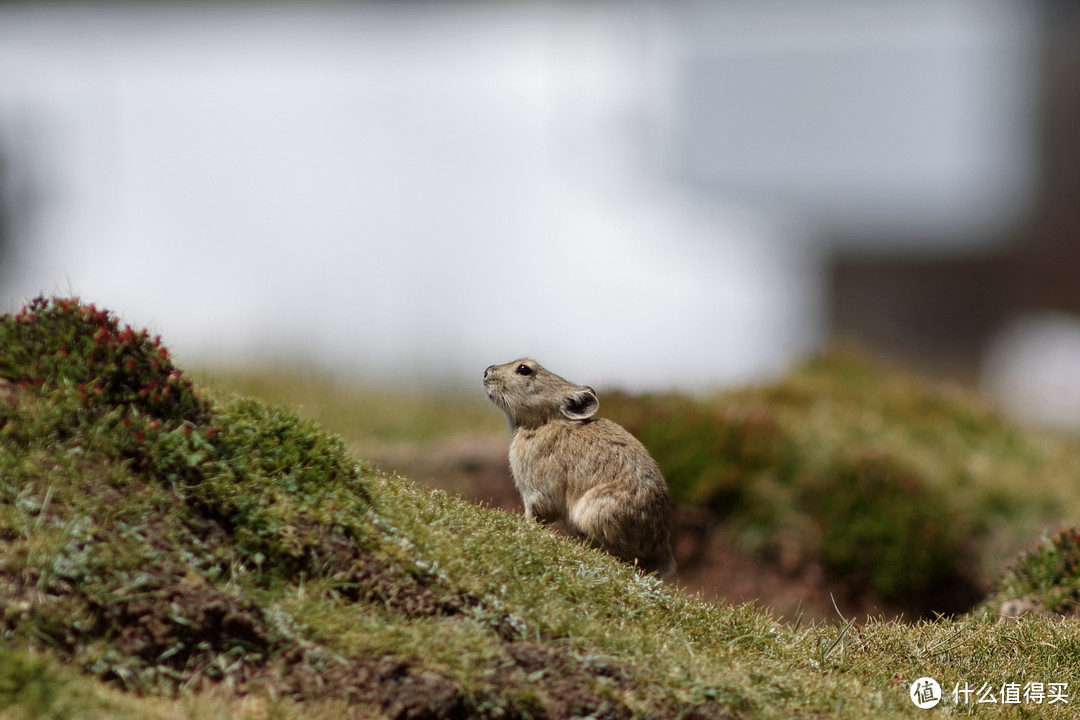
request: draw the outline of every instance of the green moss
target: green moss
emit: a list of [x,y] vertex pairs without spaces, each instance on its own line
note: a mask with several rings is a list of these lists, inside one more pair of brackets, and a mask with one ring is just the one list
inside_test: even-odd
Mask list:
[[18,706],[29,716],[42,718],[57,716],[52,712],[58,693],[57,687],[58,683],[46,663],[41,660],[35,661],[25,655],[0,650],[0,707]]
[[13,720],[123,720],[127,718],[149,718],[160,715],[163,709],[156,704],[118,696],[76,675],[49,658],[19,650],[10,649],[0,645],[0,717]]
[[737,512],[750,487],[765,475],[783,483],[790,481],[796,459],[793,447],[770,411],[764,406],[716,406],[677,395],[649,395],[636,397],[621,393],[603,395],[603,414],[616,420],[637,437],[657,456],[669,485],[674,502],[707,506],[724,514]]
[[836,459],[827,472],[802,487],[800,501],[816,529],[819,554],[829,566],[844,577],[864,582],[886,600],[918,596],[965,573],[969,561],[962,543],[963,533],[939,493],[930,488],[917,474],[893,457],[870,452]]

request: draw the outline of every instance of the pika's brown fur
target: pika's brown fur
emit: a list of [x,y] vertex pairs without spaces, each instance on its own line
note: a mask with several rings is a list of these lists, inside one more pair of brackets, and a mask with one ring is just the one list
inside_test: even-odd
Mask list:
[[483,382],[488,397],[506,415],[512,434],[509,457],[513,478],[524,503],[526,517],[546,522],[563,521],[570,531],[619,558],[666,578],[674,572],[675,563],[670,547],[671,512],[667,486],[657,465],[643,445],[619,424],[594,416],[600,404],[592,388],[573,384],[526,358],[505,364],[487,367]]

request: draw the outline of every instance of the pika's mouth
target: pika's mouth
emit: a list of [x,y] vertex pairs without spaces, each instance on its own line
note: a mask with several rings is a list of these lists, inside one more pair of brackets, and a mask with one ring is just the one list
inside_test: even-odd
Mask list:
[[484,382],[484,390],[489,399],[501,407],[504,405],[504,398],[502,388],[495,385]]
[[508,404],[505,395],[505,389],[502,383],[492,376],[486,376],[483,381],[483,388],[489,400],[504,412],[508,411]]

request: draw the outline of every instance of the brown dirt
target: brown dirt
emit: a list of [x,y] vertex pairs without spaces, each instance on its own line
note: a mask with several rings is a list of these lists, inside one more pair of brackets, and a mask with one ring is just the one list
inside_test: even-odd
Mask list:
[[[290,673],[299,697],[331,697],[347,701],[352,711],[347,717],[368,717],[372,708],[391,720],[430,720],[547,718],[553,720],[589,717],[606,720],[628,720],[635,714],[619,695],[634,692],[634,678],[619,665],[595,658],[580,659],[565,647],[528,642],[504,643],[504,659],[487,681],[489,688],[478,697],[468,698],[450,679],[435,671],[420,669],[415,663],[390,655],[377,658],[354,659],[331,667]],[[653,706],[647,716],[661,720],[688,718],[696,720],[731,720],[719,704],[706,703],[691,707],[668,703]],[[295,664],[306,669],[311,664],[301,656]],[[502,707],[508,697],[516,698],[509,709]]]
[[[199,672],[205,672],[218,654],[238,646],[244,648],[260,663],[278,641],[268,626],[258,605],[249,598],[184,578],[160,574],[142,586],[135,597],[119,599],[108,604],[88,603],[99,622],[98,632],[109,634],[113,643],[122,653],[154,663],[164,664],[178,671],[193,671],[196,659]],[[106,679],[114,679],[115,673],[106,673]]]
[[[673,537],[679,562],[678,583],[686,592],[710,601],[718,600],[731,603],[752,602],[771,611],[781,620],[792,621],[796,619],[840,621],[840,617],[861,619],[870,616],[900,617],[904,610],[883,603],[871,594],[838,580],[830,579],[820,565],[813,562],[792,566],[773,559],[760,557],[744,549],[735,537],[716,522],[708,512],[682,507],[677,512]],[[707,517],[705,531],[699,530],[703,515]]]
[[[589,717],[619,720],[633,718],[634,712],[617,698],[623,693],[632,693],[636,685],[634,677],[622,666],[601,658],[592,657],[580,658],[567,648],[559,645],[520,642],[507,646],[507,653],[512,663],[504,666],[496,676],[501,688],[531,689],[539,705],[523,715],[556,719]],[[647,716],[661,720],[690,717],[699,720],[726,720],[731,717],[718,704],[704,703],[692,708],[673,704],[656,705]]]
[[18,384],[4,378],[0,377],[0,402],[17,402],[23,392]]

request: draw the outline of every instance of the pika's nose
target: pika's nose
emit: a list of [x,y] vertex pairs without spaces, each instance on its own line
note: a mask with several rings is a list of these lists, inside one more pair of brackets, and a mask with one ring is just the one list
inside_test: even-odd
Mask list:
[[493,366],[490,366],[484,370],[484,379],[486,379],[487,378],[489,373]]

